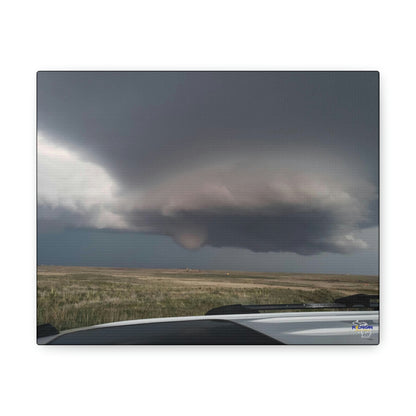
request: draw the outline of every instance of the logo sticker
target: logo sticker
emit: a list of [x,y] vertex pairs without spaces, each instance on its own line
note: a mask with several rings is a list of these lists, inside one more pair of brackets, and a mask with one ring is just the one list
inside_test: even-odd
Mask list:
[[366,338],[370,337],[373,331],[373,325],[369,325],[367,322],[358,320],[356,320],[352,322],[352,331],[356,334],[360,334],[362,338]]

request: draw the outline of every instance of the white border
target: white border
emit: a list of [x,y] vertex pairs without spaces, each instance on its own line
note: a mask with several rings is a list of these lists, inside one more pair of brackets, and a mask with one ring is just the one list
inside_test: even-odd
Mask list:
[[[349,415],[353,411],[364,414],[412,409],[413,385],[404,378],[415,370],[412,308],[415,285],[414,264],[414,121],[415,75],[414,52],[414,14],[408,1],[387,2],[377,1],[358,2],[308,1],[274,2],[222,1],[200,2],[178,1],[172,2],[97,1],[62,3],[47,1],[6,3],[3,7],[1,33],[3,41],[1,78],[3,143],[2,183],[3,263],[1,311],[3,342],[2,387],[3,399],[0,405],[3,414],[181,414],[215,415],[226,414],[263,415],[267,413]],[[35,71],[47,69],[278,69],[282,70],[353,69],[379,70],[381,74],[381,164],[381,278],[382,300],[381,345],[376,347],[190,348],[49,348],[35,346],[35,283]]]

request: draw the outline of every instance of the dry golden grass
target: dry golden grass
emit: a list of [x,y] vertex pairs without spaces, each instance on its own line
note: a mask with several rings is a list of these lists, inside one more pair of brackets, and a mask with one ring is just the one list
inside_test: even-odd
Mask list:
[[175,269],[137,269],[57,266],[38,266],[37,307],[38,324],[50,322],[60,330],[122,320],[174,316],[203,315],[211,308],[227,304],[291,303],[306,302],[329,302],[340,296],[356,293],[378,294],[378,276],[270,273],[219,271],[207,271]]

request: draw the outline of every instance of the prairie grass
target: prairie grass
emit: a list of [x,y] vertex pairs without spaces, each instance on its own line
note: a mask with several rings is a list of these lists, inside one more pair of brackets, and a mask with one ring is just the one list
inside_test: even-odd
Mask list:
[[211,308],[228,304],[294,303],[309,302],[331,302],[337,297],[354,293],[378,293],[378,276],[331,275],[270,273],[254,273],[214,271],[156,270],[49,266],[39,266],[37,282],[37,324],[50,323],[60,330],[122,320],[195,315],[203,315]]

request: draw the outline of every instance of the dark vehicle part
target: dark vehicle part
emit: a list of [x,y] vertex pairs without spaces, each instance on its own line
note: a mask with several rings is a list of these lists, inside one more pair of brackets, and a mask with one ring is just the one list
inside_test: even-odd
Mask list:
[[372,299],[379,299],[379,295],[373,295],[357,294],[337,299],[336,298],[335,303],[312,303],[308,304],[304,303],[300,304],[276,304],[254,305],[244,305],[240,304],[220,306],[212,309],[207,312],[206,315],[246,314],[257,313],[261,311],[288,310],[324,309],[340,309],[363,308],[369,308],[378,310],[379,306],[379,302],[371,302]]
[[55,327],[48,323],[46,324],[38,325],[37,328],[37,338],[55,335],[58,334],[59,334],[59,332]]
[[230,321],[222,320],[189,320],[187,321],[178,321],[102,327],[72,332],[60,336],[47,343],[54,345],[277,345],[282,343],[275,339],[252,329]]

